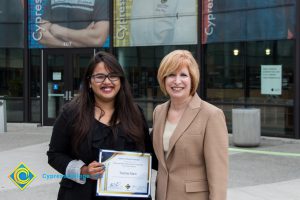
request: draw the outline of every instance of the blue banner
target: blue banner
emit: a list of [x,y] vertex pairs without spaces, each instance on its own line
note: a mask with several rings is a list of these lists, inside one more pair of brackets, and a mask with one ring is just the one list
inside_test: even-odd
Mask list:
[[245,41],[266,40],[295,39],[296,13],[296,4],[295,0],[203,0],[203,15],[202,19],[203,24],[202,29],[202,43],[226,42]]
[[28,33],[29,48],[71,48],[94,47],[109,47],[109,0],[32,0],[28,0],[29,16]]

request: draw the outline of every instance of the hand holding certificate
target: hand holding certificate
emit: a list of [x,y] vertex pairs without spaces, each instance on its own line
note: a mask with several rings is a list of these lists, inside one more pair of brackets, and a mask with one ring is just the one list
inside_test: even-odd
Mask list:
[[145,197],[145,198],[150,196],[151,176],[151,155],[148,153],[128,152],[122,151],[100,150],[99,158],[99,162],[105,165],[105,171],[102,178],[98,179],[97,186],[97,196],[107,196],[130,197]]

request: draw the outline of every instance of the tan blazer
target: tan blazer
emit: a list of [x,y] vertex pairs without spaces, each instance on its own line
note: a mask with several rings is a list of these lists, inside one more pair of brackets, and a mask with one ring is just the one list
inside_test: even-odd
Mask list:
[[156,107],[153,114],[153,144],[156,155],[159,161],[156,190],[156,200],[225,200],[226,198],[228,175],[228,134],[224,115],[222,110],[202,100],[196,93],[192,99],[179,122],[173,134],[170,139],[169,150],[166,155],[166,160],[163,149],[163,135],[165,123],[170,101]]

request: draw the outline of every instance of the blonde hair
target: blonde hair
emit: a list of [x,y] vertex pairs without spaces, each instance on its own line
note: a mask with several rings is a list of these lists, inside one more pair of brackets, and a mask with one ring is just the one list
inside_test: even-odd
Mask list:
[[186,66],[187,67],[191,77],[191,89],[190,94],[193,96],[196,92],[199,83],[200,75],[199,71],[199,67],[191,52],[190,52],[186,50],[174,50],[165,56],[162,60],[159,67],[157,77],[158,83],[159,81],[160,88],[165,95],[167,95],[167,92],[165,86],[165,78],[171,74],[177,71],[181,68]]

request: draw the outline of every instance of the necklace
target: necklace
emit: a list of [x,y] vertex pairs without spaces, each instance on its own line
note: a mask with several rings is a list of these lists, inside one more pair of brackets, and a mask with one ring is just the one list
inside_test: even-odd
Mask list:
[[99,109],[100,110],[100,114],[98,120],[99,122],[101,118],[105,115],[105,111],[99,106],[95,104],[95,107]]

